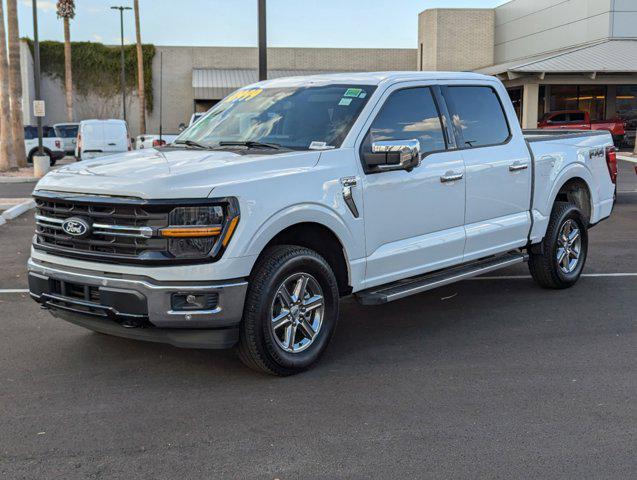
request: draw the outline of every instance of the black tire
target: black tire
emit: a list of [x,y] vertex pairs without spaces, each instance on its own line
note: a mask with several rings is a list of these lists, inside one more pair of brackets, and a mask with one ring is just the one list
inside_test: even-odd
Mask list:
[[[33,148],[29,153],[27,159],[29,164],[33,164],[33,158],[34,156],[37,152],[37,148]],[[51,151],[45,148],[43,150],[46,156],[47,155],[50,159],[50,166],[54,166],[56,162],[52,157]]]
[[[338,319],[339,299],[338,285],[335,276],[326,260],[315,251],[303,247],[285,245],[274,247],[265,252],[255,267],[251,276],[240,331],[240,340],[237,348],[239,357],[243,363],[254,370],[280,376],[286,376],[296,374],[308,369],[317,362],[327,347],[334,333]],[[293,276],[302,274],[309,275],[321,291],[323,299],[322,322],[311,342],[304,350],[292,353],[284,350],[271,326],[275,297],[277,300],[280,286]],[[305,341],[305,333],[301,332],[301,340]]]
[[[532,246],[529,257],[529,268],[532,276],[537,283],[544,288],[555,289],[562,289],[571,287],[577,282],[585,265],[587,255],[588,243],[587,229],[588,225],[583,215],[576,205],[568,202],[556,202],[553,208],[546,234],[541,244]],[[557,254],[560,247],[558,240],[563,227],[569,221],[575,222],[579,230],[581,241],[577,261],[571,272],[565,272],[558,263]]]

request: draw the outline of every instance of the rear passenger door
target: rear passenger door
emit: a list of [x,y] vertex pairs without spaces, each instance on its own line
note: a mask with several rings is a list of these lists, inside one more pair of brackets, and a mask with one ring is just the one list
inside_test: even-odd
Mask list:
[[365,167],[362,178],[365,213],[366,271],[366,286],[371,287],[462,262],[465,236],[464,229],[465,191],[464,178],[464,165],[461,154],[456,150],[453,135],[447,134],[448,116],[441,113],[441,99],[437,87],[407,84],[393,87],[383,95],[364,129],[366,133],[359,146],[359,154],[371,152],[372,143],[382,141],[419,140],[421,152],[421,164],[410,171],[370,171]]
[[466,169],[466,204],[465,219],[466,241],[464,252],[464,262],[521,247],[526,244],[530,227],[530,204],[532,169],[530,154],[524,138],[517,124],[511,125],[508,119],[515,119],[512,104],[503,102],[495,86],[487,85],[457,85],[443,87],[443,93],[452,117],[454,127]]
[[122,152],[127,150],[127,141],[125,128],[123,124],[118,122],[108,122],[103,125],[104,130],[105,152]]

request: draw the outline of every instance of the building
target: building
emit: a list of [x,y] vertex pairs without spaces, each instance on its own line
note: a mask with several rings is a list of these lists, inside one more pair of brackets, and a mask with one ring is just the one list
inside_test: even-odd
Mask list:
[[[217,47],[157,46],[152,66],[154,107],[152,112],[147,112],[147,133],[159,132],[159,99],[162,95],[162,126],[164,133],[177,133],[181,123],[187,124],[193,112],[205,111],[234,90],[257,81],[258,49],[249,47]],[[268,48],[268,78],[322,73],[367,71],[416,70],[416,49],[332,49],[310,48]],[[95,96],[81,97],[76,95],[74,99],[74,110],[78,119],[95,118],[121,118],[121,97],[105,98]],[[41,85],[42,95],[46,102],[46,116],[43,121],[48,125],[66,121],[64,87],[60,80],[43,76]],[[23,110],[25,123],[35,123],[31,108],[34,93],[33,70],[33,59],[27,45],[24,41],[22,45],[23,93]],[[138,135],[137,98],[134,91],[127,95],[127,118],[132,135]],[[162,84],[163,95],[159,93]]]
[[497,76],[506,84],[524,128],[535,127],[539,118],[547,111],[579,109],[589,112],[592,119],[623,118],[633,130],[637,129],[637,0],[513,0],[494,9],[436,9],[423,11],[419,16],[419,40],[418,67],[422,70],[470,70]]
[[[634,132],[637,127],[637,0],[512,0],[494,9],[431,9],[420,12],[418,20],[418,45],[413,49],[358,49],[268,48],[269,78],[331,72],[405,70],[431,70],[474,71],[497,76],[507,87],[524,128],[535,127],[539,118],[547,111],[578,109],[588,111],[593,119],[623,118]],[[159,131],[160,58],[163,58],[163,132],[176,132],[181,123],[187,123],[193,112],[206,110],[234,89],[257,80],[257,48],[193,47],[173,47],[157,46],[153,64],[153,93],[156,107],[148,114],[147,127],[149,133]],[[77,98],[76,115],[80,118],[120,117],[121,107],[119,98]],[[46,124],[64,121],[65,115],[63,87],[60,81],[44,78],[42,88],[47,105]],[[33,89],[32,61],[28,48],[23,46],[23,81],[25,118],[34,122],[30,112]],[[133,133],[137,133],[136,97],[133,92],[128,98],[129,124]]]

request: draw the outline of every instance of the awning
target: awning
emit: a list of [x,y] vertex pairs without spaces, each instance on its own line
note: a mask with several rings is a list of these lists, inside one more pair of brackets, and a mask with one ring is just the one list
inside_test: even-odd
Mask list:
[[602,42],[516,61],[504,63],[476,70],[476,72],[490,75],[513,74],[561,74],[584,73],[592,74],[599,73],[637,73],[637,40],[608,40]]
[[[221,99],[225,97],[234,90],[258,81],[258,71],[255,69],[193,69],[192,79],[192,83],[195,99]],[[336,73],[336,72],[300,70],[268,70],[268,78],[271,79],[294,76],[300,76],[330,73]]]

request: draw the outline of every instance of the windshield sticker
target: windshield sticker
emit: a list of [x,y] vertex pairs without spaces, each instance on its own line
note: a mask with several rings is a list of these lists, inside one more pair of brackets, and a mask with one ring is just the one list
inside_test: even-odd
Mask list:
[[352,98],[342,98],[338,104],[340,106],[347,106],[351,104],[352,100]]
[[359,96],[363,91],[362,89],[358,88],[348,88],[345,92],[343,96],[346,97],[353,97],[355,98]]
[[331,146],[328,146],[326,142],[322,141],[312,141],[309,147],[307,147],[311,150],[319,150],[332,149],[335,147]]
[[229,102],[244,101],[248,101],[256,97],[262,93],[264,89],[248,89],[246,90],[240,90],[227,97],[224,101],[224,103]]

